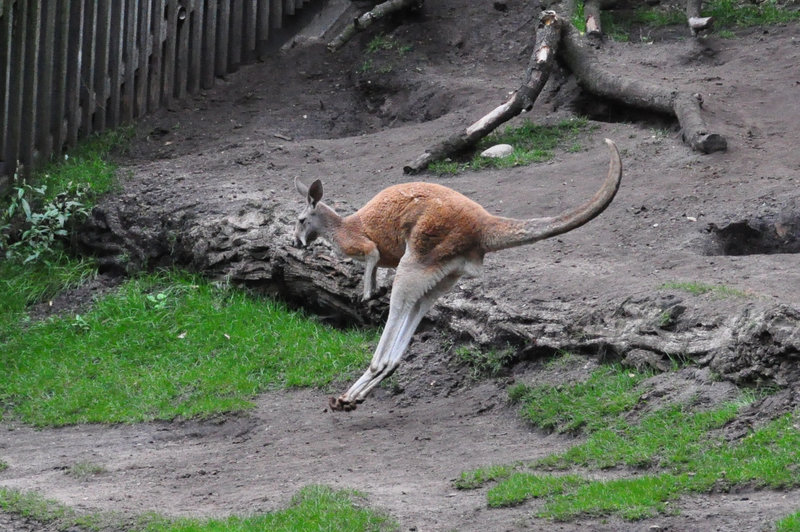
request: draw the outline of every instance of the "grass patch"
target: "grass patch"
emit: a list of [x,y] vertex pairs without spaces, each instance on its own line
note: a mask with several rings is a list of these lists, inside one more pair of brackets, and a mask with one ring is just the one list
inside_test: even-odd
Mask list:
[[462,489],[473,489],[479,487],[488,482],[492,481],[496,481],[507,478],[514,472],[514,467],[506,465],[496,465],[476,469],[466,472],[462,472],[459,479],[455,482],[457,488]]
[[508,391],[512,401],[522,404],[521,415],[535,426],[553,431],[574,433],[580,430],[591,432],[599,429],[605,425],[609,419],[615,419],[635,405],[642,393],[635,388],[639,383],[653,374],[623,369],[619,364],[596,369],[585,382],[560,387],[540,386],[532,387],[522,384],[515,385]]
[[33,492],[26,492],[0,487],[0,511],[17,515],[33,522],[44,524],[59,530],[101,530],[103,518],[98,514],[82,515],[70,508],[55,501],[49,500]]
[[117,166],[108,159],[112,152],[125,149],[133,137],[135,130],[133,126],[128,126],[115,129],[93,135],[83,141],[66,155],[63,160],[55,161],[35,174],[33,181],[47,186],[46,198],[50,199],[77,186],[86,186],[90,191],[88,204],[90,208],[97,197],[114,189]]
[[694,295],[698,295],[713,294],[719,297],[725,298],[730,297],[748,297],[748,293],[725,285],[716,285],[699,282],[683,281],[673,281],[661,284],[660,289],[667,290],[676,290],[688,293]]
[[171,519],[152,513],[132,519],[124,519],[113,514],[80,514],[73,509],[35,494],[0,488],[0,511],[15,514],[34,522],[44,524],[59,530],[122,530],[138,532],[260,532],[267,530],[279,532],[300,531],[349,531],[358,532],[396,530],[398,525],[387,514],[365,507],[362,495],[354,491],[342,490],[337,491],[324,486],[307,486],[299,491],[293,498],[288,509],[245,517],[234,516],[224,519]]
[[103,466],[89,462],[78,462],[69,467],[66,471],[66,474],[78,480],[87,480],[95,476],[107,472]]
[[85,315],[60,317],[19,327],[5,327],[0,342],[0,367],[4,367],[4,377],[0,382],[0,403],[3,413],[35,426],[54,426],[91,422],[135,422],[158,419],[186,418],[249,409],[254,395],[276,387],[323,386],[356,370],[368,360],[370,343],[375,341],[374,332],[332,330],[275,302],[252,297],[239,290],[221,287],[189,275],[168,273],[138,277],[125,283],[117,292],[98,301]]
[[[759,3],[740,0],[710,0],[702,4],[702,17],[710,16],[714,18],[714,32],[723,39],[734,36],[730,29],[770,25],[800,20],[800,12],[788,8],[775,0],[769,0]],[[647,28],[660,28],[672,26],[687,26],[685,5],[664,4],[640,7],[633,10],[602,10],[601,15],[601,23],[605,34],[617,41],[627,41],[631,39],[633,31],[639,30],[638,40],[651,41]],[[583,33],[585,29],[582,1],[576,4],[576,15],[573,19],[573,25]]]
[[800,532],[800,511],[783,518],[776,523],[776,532]]
[[509,347],[502,349],[492,349],[485,351],[471,345],[466,345],[456,348],[455,353],[457,359],[470,368],[470,376],[473,380],[477,380],[483,377],[495,377],[501,374],[508,366],[515,353],[513,349]]
[[206,520],[184,519],[169,523],[154,525],[147,528],[147,532],[260,532],[266,530],[278,532],[313,531],[368,531],[397,530],[397,524],[387,515],[363,507],[353,500],[361,497],[357,492],[347,491],[336,491],[324,486],[310,486],[303,489],[295,495],[288,509],[276,512],[248,517],[232,517],[222,520]]
[[[646,376],[614,365],[594,371],[586,381],[553,387],[528,387],[517,385],[509,390],[512,400],[520,402],[522,415],[537,427],[564,432],[583,432],[585,440],[562,453],[551,455],[529,465],[495,466],[464,472],[455,486],[473,488],[492,483],[486,497],[490,506],[511,506],[535,498],[542,500],[537,516],[559,520],[588,516],[615,515],[625,519],[639,519],[668,512],[667,503],[685,494],[729,489],[733,486],[748,486],[784,489],[800,486],[800,412],[787,414],[762,426],[740,441],[730,442],[724,439],[719,430],[736,416],[740,408],[753,400],[747,397],[706,410],[696,410],[687,405],[675,404],[644,413],[636,420],[625,416],[645,391],[640,384]],[[595,480],[582,476],[554,474],[551,469],[568,469],[576,467],[598,470],[621,468],[627,472],[625,479]]]
[[[518,127],[506,127],[503,132],[494,132],[480,141],[476,148],[474,157],[467,162],[447,161],[436,161],[429,166],[429,170],[437,175],[454,174],[468,170],[477,170],[485,168],[506,168],[526,165],[536,162],[543,162],[553,158],[555,149],[560,146],[568,145],[568,150],[573,152],[581,149],[576,140],[579,133],[587,129],[588,121],[584,118],[575,118],[562,121],[555,125],[548,126],[535,124],[527,119]],[[510,155],[500,158],[483,157],[479,155],[484,149],[496,144],[509,144],[515,149]]]

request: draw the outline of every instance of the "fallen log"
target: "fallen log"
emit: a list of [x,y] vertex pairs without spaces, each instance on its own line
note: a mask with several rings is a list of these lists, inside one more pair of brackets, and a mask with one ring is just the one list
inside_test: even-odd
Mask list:
[[561,33],[561,18],[553,11],[543,11],[539,19],[534,49],[529,61],[523,82],[508,100],[474,123],[427,150],[415,160],[404,167],[404,172],[408,174],[418,173],[426,168],[433,161],[443,159],[471,148],[500,125],[524,111],[529,111],[549,78],[557,51]]
[[345,44],[357,33],[367,28],[376,21],[392,13],[398,12],[407,9],[422,7],[424,0],[389,0],[377,5],[371,10],[356,18],[350,23],[332,40],[328,43],[327,47],[329,51],[334,52],[339,49]]
[[727,150],[727,141],[721,134],[709,132],[701,113],[701,97],[665,87],[641,80],[629,78],[610,71],[600,66],[594,47],[588,43],[572,25],[565,25],[562,31],[561,56],[582,87],[594,95],[615,100],[630,106],[675,116],[680,124],[684,142],[696,150],[705,153]]

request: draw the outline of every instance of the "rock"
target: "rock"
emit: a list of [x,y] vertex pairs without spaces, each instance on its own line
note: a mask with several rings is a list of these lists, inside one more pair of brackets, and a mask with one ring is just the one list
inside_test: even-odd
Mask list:
[[484,157],[496,158],[500,158],[508,155],[513,152],[513,147],[508,144],[499,144],[491,147],[483,151],[480,155]]

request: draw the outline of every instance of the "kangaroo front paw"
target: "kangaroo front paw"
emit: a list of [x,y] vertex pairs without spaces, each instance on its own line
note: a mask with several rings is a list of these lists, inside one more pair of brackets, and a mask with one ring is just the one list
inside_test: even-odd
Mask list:
[[382,286],[375,290],[374,290],[369,294],[365,294],[361,297],[363,302],[368,302],[380,298],[388,292],[388,286]]
[[356,409],[357,405],[356,401],[349,401],[345,400],[341,397],[329,397],[329,408],[333,411],[351,411]]

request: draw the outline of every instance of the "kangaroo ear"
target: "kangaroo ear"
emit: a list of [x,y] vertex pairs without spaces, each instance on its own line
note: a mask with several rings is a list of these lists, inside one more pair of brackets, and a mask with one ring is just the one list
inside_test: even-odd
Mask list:
[[308,187],[301,182],[298,177],[295,177],[294,180],[295,187],[298,192],[303,196],[306,197],[308,194]]
[[323,191],[322,182],[318,179],[312,183],[308,189],[308,198],[310,205],[315,206],[321,200],[323,195]]

